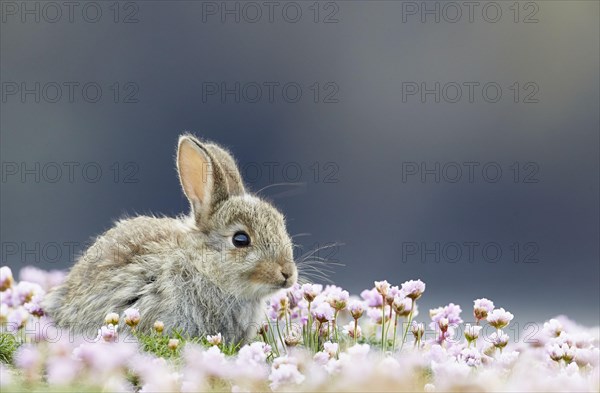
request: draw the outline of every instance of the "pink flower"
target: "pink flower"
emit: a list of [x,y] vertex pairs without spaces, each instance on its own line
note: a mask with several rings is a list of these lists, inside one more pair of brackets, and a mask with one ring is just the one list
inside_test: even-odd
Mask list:
[[544,323],[543,325],[543,329],[542,330],[547,336],[552,338],[559,337],[561,333],[561,332],[565,331],[561,323],[556,319],[550,319],[549,321]]
[[133,328],[139,324],[140,320],[141,319],[139,310],[135,308],[127,308],[124,313],[125,317],[124,320],[127,325]]
[[377,289],[374,288],[370,290],[363,290],[360,295],[365,301],[366,305],[370,307],[378,307],[382,306],[383,302],[382,296],[381,296],[377,290]]
[[336,356],[338,352],[339,348],[339,347],[338,343],[333,343],[329,341],[328,341],[323,344],[323,350],[329,354],[332,357]]
[[351,356],[357,359],[361,359],[359,358],[365,359],[370,351],[370,346],[367,344],[355,344],[347,349],[347,353]]
[[502,308],[493,310],[487,317],[487,320],[490,325],[498,329],[501,329],[507,326],[514,317],[510,312],[506,311]]
[[23,307],[19,307],[9,312],[8,316],[7,329],[10,332],[16,332],[25,326],[29,318],[29,314]]
[[289,311],[290,302],[286,292],[284,291],[280,291],[275,294],[269,299],[269,307],[268,314],[271,319],[275,321],[285,318],[286,315]]
[[393,302],[395,297],[401,295],[400,287],[396,286],[390,286],[390,287],[386,295],[386,299],[385,300],[386,304],[391,305]]
[[217,346],[221,344],[222,342],[222,337],[221,333],[217,333],[216,335],[207,335],[206,337],[207,341],[210,345]]
[[392,305],[393,311],[399,315],[397,316],[405,317],[409,315],[412,309],[412,299],[397,295],[394,299]]
[[419,323],[416,321],[412,321],[411,326],[411,331],[413,335],[416,339],[420,340],[425,330],[425,326],[424,323]]
[[354,322],[349,322],[348,324],[343,326],[343,333],[347,335],[351,338],[360,338],[362,334],[362,332],[361,327],[357,325],[356,328],[356,332],[355,330],[355,326]]
[[503,348],[507,345],[509,340],[509,336],[505,334],[504,334],[502,330],[498,330],[490,335],[490,339],[493,345],[497,348]]
[[156,332],[156,333],[161,334],[164,330],[165,327],[163,322],[161,321],[155,321],[153,327]]
[[10,307],[13,307],[13,288],[8,288],[1,292],[0,293],[0,302],[1,304],[5,304]]
[[118,325],[119,323],[119,316],[117,313],[111,312],[112,313],[108,313],[105,317],[105,324]]
[[230,364],[218,346],[212,346],[206,350],[197,345],[189,344],[184,347],[183,356],[185,360],[184,379],[190,388],[186,391],[201,391],[206,389],[203,385],[206,376],[210,377],[214,376],[222,378],[226,378],[229,373]]
[[472,325],[467,323],[465,326],[465,330],[464,335],[467,341],[470,342],[477,340],[478,337],[480,332],[483,327],[482,326]]
[[484,298],[474,300],[474,315],[477,320],[481,320],[486,318],[488,314],[494,309],[494,304],[492,301]]
[[243,346],[240,350],[238,354],[238,358],[235,362],[241,367],[247,367],[254,368],[258,366],[265,366],[268,353],[266,350],[267,344],[260,342],[254,342],[254,343]]
[[26,266],[20,270],[19,275],[20,281],[26,281],[40,285],[45,292],[56,286],[60,285],[64,281],[66,277],[66,273],[62,271],[57,270],[47,271],[42,270],[32,266]]
[[168,348],[172,350],[174,350],[178,348],[180,342],[179,339],[169,339],[168,344]]
[[270,386],[273,391],[277,390],[284,386],[295,385],[299,385],[305,380],[305,376],[299,371],[297,365],[292,362],[288,362],[286,357],[276,359],[273,365],[269,376]]
[[39,350],[35,345],[26,343],[19,347],[15,355],[15,364],[18,368],[23,369],[28,376],[33,377],[37,374],[39,369],[42,365],[43,360],[42,355]]
[[265,343],[262,347],[264,353],[268,356],[271,354],[272,350],[272,349],[271,345]]
[[388,291],[390,288],[390,284],[385,280],[381,281],[376,281],[374,282],[375,288],[380,295],[385,296],[387,295]]
[[327,322],[333,320],[334,316],[334,310],[328,302],[322,302],[317,305],[312,311],[313,317],[317,320],[322,323]]
[[564,351],[560,345],[555,343],[556,344],[549,345],[547,346],[547,350],[548,354],[552,360],[558,362],[562,359],[564,355]]
[[0,267],[0,292],[4,291],[9,288],[11,288],[14,281],[14,280],[11,269],[7,266],[2,266],[4,267]]
[[465,348],[459,353],[458,359],[466,364],[471,367],[475,367],[481,365],[481,358],[482,358],[481,354],[477,349],[473,348]]
[[335,287],[330,289],[326,296],[326,300],[335,310],[339,311],[345,308],[347,304],[349,299],[349,295],[348,291],[343,290],[339,287]]
[[431,310],[430,311],[431,318],[434,323],[431,329],[435,329],[435,325],[438,325],[438,322],[443,318],[447,319],[447,325],[459,325],[464,321],[459,317],[462,311],[460,306],[453,303],[446,305],[446,306]]
[[420,280],[412,280],[404,282],[401,286],[401,291],[404,296],[414,300],[418,299],[422,295],[425,290],[426,285]]
[[139,357],[134,364],[133,371],[138,376],[140,385],[142,385],[138,393],[163,392],[180,391],[179,374],[172,371],[172,370],[168,365],[164,358],[157,358]]
[[32,283],[25,281],[20,281],[14,289],[12,302],[14,306],[22,305],[29,302],[36,295],[44,295],[44,292],[40,285]]
[[74,383],[81,372],[82,367],[82,363],[72,358],[61,356],[52,356],[46,361],[47,373],[47,380],[50,385],[66,386]]
[[117,326],[110,324],[109,325],[105,325],[100,328],[98,332],[98,336],[95,341],[110,342],[117,342],[118,340]]
[[287,290],[287,295],[289,299],[290,307],[292,309],[298,306],[300,301],[303,299],[304,293],[300,284],[297,283]]
[[[84,343],[75,348],[72,352],[74,358],[82,362],[92,373],[95,377],[100,379],[109,374],[113,373],[118,370],[123,370],[137,353],[138,348],[134,345],[123,342],[115,342],[106,345],[102,338],[101,341],[96,343]],[[107,326],[106,333],[110,336],[108,332],[111,328]]]
[[46,279],[48,272],[33,266],[24,266],[19,272],[19,281],[25,281],[38,284],[42,287],[44,287],[46,283]]
[[313,359],[317,364],[324,365],[329,361],[330,357],[330,355],[326,352],[322,351],[318,351],[313,357]]
[[386,305],[385,308],[385,312],[383,312],[381,308],[369,308],[367,312],[368,317],[371,319],[372,323],[379,325],[381,325],[383,317],[382,313],[385,314],[385,322],[389,321],[390,308],[391,307]]
[[309,302],[311,302],[321,293],[323,289],[322,285],[318,284],[304,284],[303,286],[302,284],[302,289],[304,298]]
[[29,302],[24,304],[24,308],[32,315],[33,315],[37,317],[41,317],[45,314],[41,306],[41,302],[43,298],[43,295],[39,294],[35,294]]
[[353,301],[348,305],[348,309],[354,319],[357,319],[361,318],[365,310],[365,307],[362,301]]
[[448,330],[449,326],[449,322],[448,318],[444,317],[440,318],[437,320],[438,326],[442,332],[446,332]]

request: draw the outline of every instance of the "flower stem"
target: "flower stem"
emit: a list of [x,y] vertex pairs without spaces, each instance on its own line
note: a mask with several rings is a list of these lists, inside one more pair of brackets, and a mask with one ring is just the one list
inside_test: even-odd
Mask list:
[[308,314],[307,318],[307,329],[308,345],[309,349],[312,349],[312,322],[311,307],[311,303],[309,300],[307,310]]
[[319,321],[318,320],[317,327],[315,334],[315,344],[316,342],[315,352],[318,352],[320,348],[320,335],[321,327],[322,323]]
[[415,305],[415,301],[416,300],[412,299],[411,307],[411,311],[410,311],[406,329],[404,332],[400,350],[402,350],[408,331],[412,322],[413,314]]
[[[389,338],[389,335],[390,325],[388,322],[386,329],[385,335],[386,341],[386,345]],[[390,312],[389,314],[388,321],[390,321],[392,320],[393,310],[391,306],[390,308]]]
[[382,352],[385,352],[385,316],[386,318],[385,312],[385,308],[386,300],[385,296],[382,295],[382,323],[381,321],[382,329],[381,340]]
[[393,339],[392,348],[392,352],[396,351],[395,350],[395,346],[397,333],[397,331],[398,315],[399,314],[395,313],[394,322]]
[[279,321],[276,321],[276,324],[278,336],[281,343],[282,347],[284,350],[287,355],[287,349],[285,345],[285,343],[281,335],[279,323]]
[[268,326],[268,333],[270,333],[272,342],[272,348],[277,354],[278,357],[280,355],[279,350],[277,345],[277,341],[275,338],[269,317],[265,314],[265,316]]
[[333,326],[334,334],[336,343],[337,342],[339,342],[339,340],[337,326],[337,322],[338,310],[336,310],[334,315]]

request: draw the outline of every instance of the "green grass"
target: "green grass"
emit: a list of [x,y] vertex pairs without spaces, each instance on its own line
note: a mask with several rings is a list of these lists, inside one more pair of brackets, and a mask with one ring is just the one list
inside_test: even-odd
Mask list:
[[[205,337],[193,337],[183,334],[179,331],[174,331],[169,334],[159,334],[155,332],[149,334],[136,332],[134,335],[140,344],[142,350],[162,358],[175,360],[179,359],[186,344],[196,344],[209,349],[212,345],[208,343]],[[0,335],[0,362],[7,364],[12,364],[14,354],[22,342],[19,337],[10,333],[2,332]],[[237,354],[242,344],[226,343],[222,343],[219,347],[224,354],[230,356]],[[179,340],[179,346],[174,350],[168,347],[169,340],[174,338]]]
[[[183,334],[179,331],[173,331],[169,335],[154,333],[147,334],[145,333],[134,333],[143,351],[147,352],[166,359],[178,359],[181,355],[181,353],[186,344],[190,343],[193,344],[201,345],[206,348],[210,348],[212,345],[208,343],[205,337],[193,337]],[[232,343],[224,343],[219,346],[223,354],[231,356],[237,354],[241,345],[240,343],[236,344]],[[179,339],[179,344],[177,348],[173,350],[168,345],[170,339]]]
[[16,338],[13,334],[9,333],[0,333],[0,362],[8,364],[11,364],[13,360],[13,356],[15,352],[20,345]]

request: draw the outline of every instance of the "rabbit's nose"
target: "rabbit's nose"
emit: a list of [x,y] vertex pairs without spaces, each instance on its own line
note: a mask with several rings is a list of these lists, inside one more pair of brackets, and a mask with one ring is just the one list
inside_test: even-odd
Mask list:
[[281,276],[283,277],[283,281],[282,286],[284,287],[288,287],[292,286],[295,282],[296,281],[295,276],[295,266],[292,264],[288,263],[284,265],[283,265],[280,270]]

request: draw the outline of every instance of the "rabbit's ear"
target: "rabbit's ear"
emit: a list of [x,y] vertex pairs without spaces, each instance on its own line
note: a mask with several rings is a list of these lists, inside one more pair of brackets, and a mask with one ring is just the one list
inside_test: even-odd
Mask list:
[[211,155],[220,165],[225,175],[226,181],[227,181],[228,191],[230,195],[241,195],[245,194],[245,190],[242,178],[235,160],[231,154],[225,149],[213,143],[209,143],[204,145]]
[[227,187],[227,182],[220,166],[213,158],[205,146],[195,138],[188,135],[180,136],[178,147],[177,162],[178,171],[183,190],[190,202],[196,221],[199,223],[208,219],[218,204],[227,199],[229,195]]

